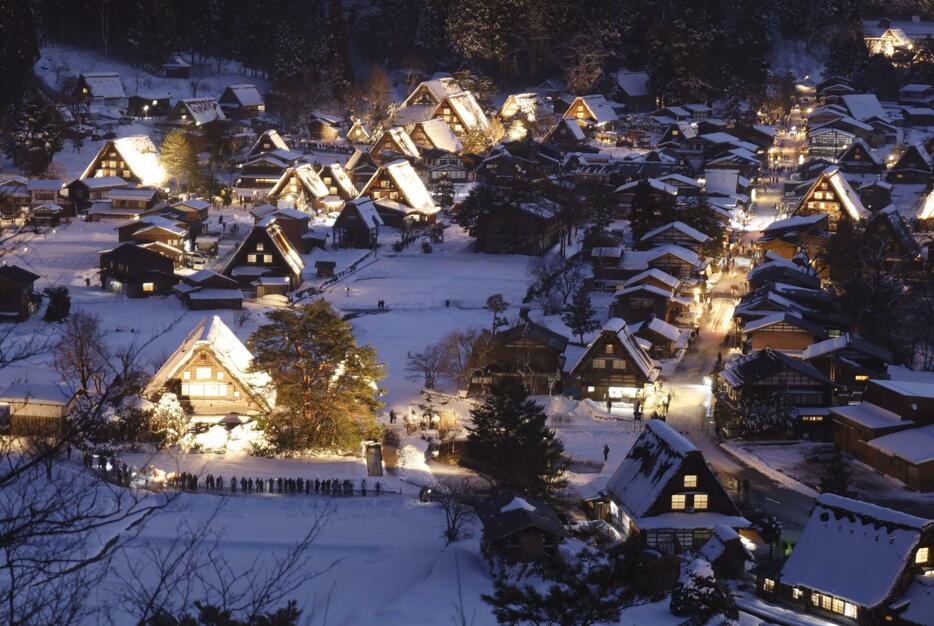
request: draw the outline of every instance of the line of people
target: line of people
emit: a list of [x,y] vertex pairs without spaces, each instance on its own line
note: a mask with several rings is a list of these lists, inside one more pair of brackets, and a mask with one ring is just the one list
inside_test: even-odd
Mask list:
[[[173,476],[167,481],[170,486],[193,491],[203,487],[206,491],[217,492],[271,494],[302,495],[321,495],[346,496],[357,494],[365,496],[369,493],[366,479],[361,479],[358,489],[350,479],[329,479],[275,478],[252,478],[242,477],[238,479],[234,475],[227,480],[222,476],[206,475],[202,482],[198,476],[187,472],[183,472]],[[380,496],[383,492],[383,487],[380,481],[376,481],[372,493]]]

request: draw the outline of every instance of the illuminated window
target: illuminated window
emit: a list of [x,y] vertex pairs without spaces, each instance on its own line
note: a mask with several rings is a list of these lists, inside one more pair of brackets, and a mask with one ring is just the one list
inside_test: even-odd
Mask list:
[[182,376],[183,380],[190,380],[191,376],[191,372],[187,370],[185,371],[184,371]]
[[150,282],[147,282],[142,284],[142,289],[144,293],[150,293],[154,291],[154,283]]
[[684,488],[695,488],[697,485],[697,475],[684,475]]
[[842,614],[844,610],[844,600],[837,598],[832,598],[831,610],[836,613]]
[[671,496],[671,506],[672,510],[684,510],[686,507],[686,496],[682,494],[676,494]]
[[257,259],[257,255],[255,254],[248,254],[247,259],[248,263],[256,263]]
[[605,350],[606,354],[613,354],[614,346],[612,346],[614,345],[609,343],[605,345]]
[[801,417],[801,420],[805,422],[819,422],[823,421],[823,416],[819,415],[806,415]]
[[795,599],[799,599],[803,596],[803,592],[801,589],[797,588],[793,588],[792,593],[793,598]]
[[595,387],[593,386],[588,386],[587,391],[591,393],[595,392]]
[[832,610],[832,605],[833,601],[832,597],[825,595],[821,595],[821,608],[828,610]]
[[269,254],[265,254],[263,257],[263,262],[267,264],[269,264],[273,262],[273,256]]
[[695,510],[706,510],[708,506],[708,494],[695,494],[693,497],[693,505]]
[[927,563],[929,556],[929,547],[922,547],[917,550],[915,559],[915,563],[920,564]]
[[811,598],[811,603],[816,606],[820,606],[820,594],[818,593],[813,593],[812,591]]
[[855,375],[854,378],[855,381],[865,381],[869,380],[869,376],[867,375]]
[[763,581],[763,589],[768,592],[773,591],[775,586],[775,581],[766,577]]
[[196,378],[199,380],[208,380],[212,378],[213,371],[211,367],[196,367]]
[[845,617],[856,619],[857,617],[857,606],[851,603],[847,602],[844,605],[844,611],[843,613]]
[[256,246],[256,251],[259,252],[263,252],[264,250],[264,244],[262,243],[257,243]]
[[222,371],[218,371],[216,376],[217,380],[224,380],[225,376],[225,373]]

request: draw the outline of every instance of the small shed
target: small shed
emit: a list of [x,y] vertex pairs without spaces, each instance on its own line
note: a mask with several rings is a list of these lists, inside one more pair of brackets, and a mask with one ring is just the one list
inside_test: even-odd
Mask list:
[[558,545],[569,535],[561,521],[549,506],[528,496],[512,492],[502,492],[486,501],[477,507],[477,512],[483,525],[483,536],[482,541],[484,552],[489,555],[496,554],[511,560],[526,561],[533,561],[556,552]]
[[18,382],[10,385],[0,396],[0,421],[5,422],[12,435],[40,435],[55,436],[61,432],[75,395],[62,385],[51,383]]
[[315,264],[316,272],[316,276],[322,278],[333,278],[335,274],[336,261],[316,261]]
[[180,56],[180,55],[176,55],[171,59],[162,65],[163,74],[168,78],[178,78],[187,79],[191,77],[192,65]]

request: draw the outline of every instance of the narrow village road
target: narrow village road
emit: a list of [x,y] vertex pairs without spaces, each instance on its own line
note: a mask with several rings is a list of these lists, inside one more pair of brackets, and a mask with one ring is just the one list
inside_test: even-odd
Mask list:
[[[710,310],[702,317],[698,339],[684,358],[670,381],[673,395],[667,422],[683,433],[701,450],[724,484],[738,500],[747,506],[775,516],[783,522],[787,532],[793,535],[798,533],[806,522],[814,502],[811,497],[782,485],[734,457],[721,448],[713,425],[708,417],[710,398],[709,376],[719,353],[725,354],[724,339],[731,330],[734,304],[732,288],[736,288],[737,297],[744,292],[745,274],[749,265],[737,263],[731,272],[725,272],[717,283],[712,285]],[[750,228],[760,229],[775,219],[778,203],[781,199],[783,180],[779,179],[760,192],[750,212]],[[752,242],[758,233],[748,232],[745,241]]]

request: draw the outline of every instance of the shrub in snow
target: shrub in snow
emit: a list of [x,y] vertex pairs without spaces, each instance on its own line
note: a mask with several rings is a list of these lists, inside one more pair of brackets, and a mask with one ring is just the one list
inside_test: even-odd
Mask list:
[[794,405],[786,393],[777,392],[763,397],[745,399],[740,407],[743,423],[743,436],[748,438],[775,437],[783,436],[793,430],[797,419]]
[[694,626],[702,626],[708,624],[714,617],[723,617],[720,623],[729,623],[728,620],[738,620],[738,611],[734,598],[729,590],[716,579],[710,563],[702,559],[696,559],[684,568],[681,578],[672,592],[669,608],[674,615],[688,618],[685,623]]
[[160,398],[151,412],[150,427],[153,432],[161,437],[163,442],[169,445],[175,445],[188,433],[189,419],[176,394],[167,391]]
[[821,493],[831,493],[844,496],[849,496],[850,475],[840,449],[835,447],[833,456],[831,460],[825,468],[819,482],[818,488]]
[[45,289],[44,294],[48,299],[48,304],[44,315],[43,320],[47,322],[58,322],[62,321],[69,315],[71,304],[70,296],[68,288],[64,286],[56,286]]

